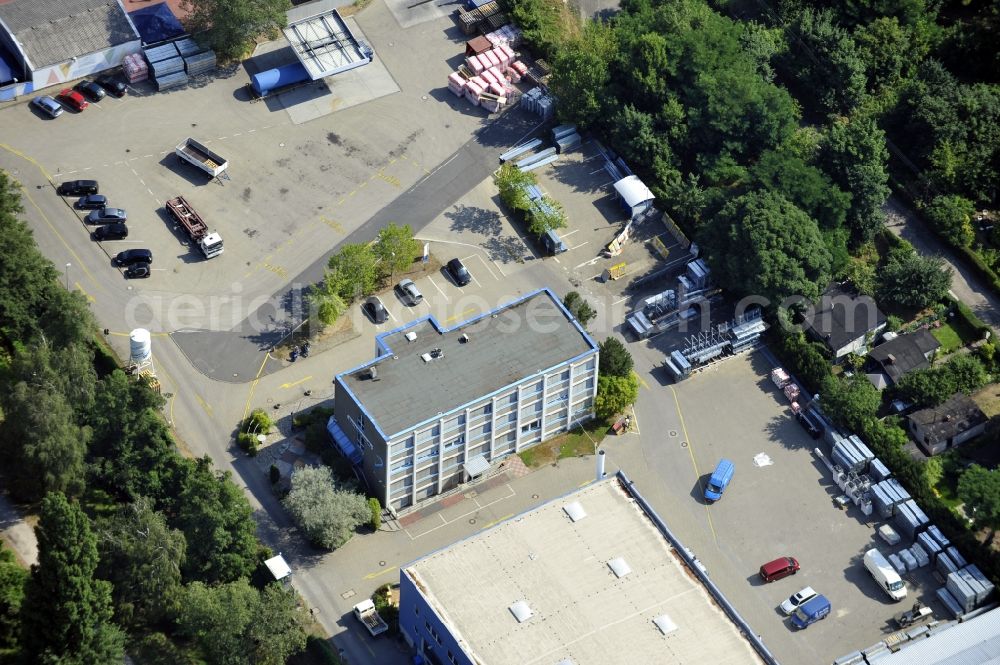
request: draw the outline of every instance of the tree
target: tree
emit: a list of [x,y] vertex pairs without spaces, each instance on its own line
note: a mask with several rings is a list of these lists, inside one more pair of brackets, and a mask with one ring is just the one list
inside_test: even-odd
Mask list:
[[522,171],[510,162],[506,162],[495,172],[494,181],[498,188],[501,200],[510,210],[525,212],[530,209],[530,201],[525,190],[527,186],[536,184],[537,180],[533,173]]
[[619,414],[637,400],[639,387],[638,378],[633,371],[627,376],[599,375],[598,380],[598,386],[594,404],[596,416],[602,420],[609,420]]
[[11,488],[20,499],[35,501],[51,491],[76,495],[83,491],[84,483],[84,453],[87,443],[86,432],[75,424],[73,412],[62,393],[47,386],[21,381],[14,385],[3,401],[5,412],[19,414],[17,418],[8,418],[3,424],[0,446],[11,470]]
[[566,215],[561,204],[544,194],[541,200],[533,201],[527,213],[529,229],[532,233],[540,236],[548,231],[566,227],[567,223]]
[[291,488],[283,503],[295,521],[312,543],[323,548],[334,549],[343,545],[350,539],[357,527],[370,521],[371,516],[370,507],[363,495],[335,487],[329,468],[325,467],[302,468],[292,475]]
[[821,394],[821,404],[824,412],[837,424],[854,431],[860,430],[866,419],[875,417],[881,403],[880,393],[868,380],[864,374],[856,373],[851,378],[839,380],[831,378],[825,381]]
[[840,228],[844,224],[851,201],[851,196],[837,187],[825,173],[795,155],[788,149],[766,151],[752,169],[752,175],[763,187],[780,193],[815,220],[821,228],[831,230]]
[[563,304],[573,317],[576,318],[580,325],[586,328],[588,322],[592,320],[597,314],[587,301],[576,291],[571,291],[564,296]]
[[399,227],[392,222],[380,230],[373,248],[374,253],[379,263],[379,272],[384,277],[389,277],[395,272],[404,270],[411,266],[416,259],[422,255],[422,247],[420,242],[414,239],[412,228],[407,224]]
[[101,524],[97,530],[97,543],[100,554],[99,577],[110,581],[113,586],[112,594],[117,617],[121,623],[134,627],[154,625],[166,615],[169,605],[176,601],[181,585],[181,568],[184,558],[186,543],[182,533],[167,526],[165,517],[155,511],[149,498],[141,497],[134,503],[121,507],[117,515]]
[[29,576],[28,571],[21,567],[17,562],[12,551],[6,548],[0,542],[0,653],[7,649],[16,650],[19,638],[19,611],[24,598],[26,584]]
[[954,356],[940,369],[948,375],[953,392],[960,392],[970,394],[985,386],[989,381],[989,375],[981,360],[974,355],[968,354]]
[[562,121],[580,124],[581,128],[589,126],[600,119],[606,94],[606,87],[610,80],[610,62],[617,50],[612,29],[603,22],[593,21],[586,24],[581,38],[567,42],[557,53],[554,61],[550,87],[560,102],[556,109]]
[[181,7],[189,13],[186,23],[189,31],[196,35],[206,31],[204,40],[223,60],[233,60],[241,58],[250,52],[257,38],[264,35],[272,39],[287,25],[286,11],[291,8],[290,0],[182,0]]
[[926,217],[938,232],[954,244],[965,247],[970,247],[975,238],[971,222],[975,209],[973,202],[961,196],[955,195],[937,195],[926,209]]
[[919,407],[933,407],[941,404],[954,394],[954,387],[949,376],[939,370],[931,369],[922,369],[909,372],[897,383],[896,390],[903,399]]
[[958,481],[957,494],[965,505],[965,511],[979,528],[987,528],[991,530],[983,542],[991,543],[995,533],[1000,526],[1000,471],[986,469],[978,464],[974,464],[963,472]]
[[880,301],[891,302],[903,307],[920,309],[940,301],[946,296],[951,284],[952,272],[945,264],[942,258],[935,256],[922,256],[911,249],[892,251],[885,264],[878,270],[878,292]]
[[182,572],[186,580],[199,580],[211,583],[232,581],[250,575],[256,566],[257,541],[255,535],[256,525],[252,517],[252,509],[244,494],[231,480],[230,472],[221,473],[213,471],[210,458],[197,459],[184,480],[177,506],[178,514],[169,525],[184,532],[187,544],[187,554]]
[[856,244],[860,244],[871,240],[884,223],[884,214],[881,208],[889,195],[887,166],[888,158],[884,132],[879,128],[873,119],[865,116],[857,116],[847,120],[837,120],[830,126],[822,143],[820,157],[820,165],[838,187],[851,195],[851,203],[847,218],[847,225]]
[[848,113],[864,99],[866,91],[865,64],[849,32],[837,25],[832,10],[816,10],[807,6],[787,28],[790,42],[797,45],[787,51],[785,68],[797,79],[800,96],[821,113]]
[[347,244],[342,247],[339,252],[329,259],[326,279],[330,281],[330,287],[346,304],[360,297],[373,293],[377,287],[379,274],[377,258],[371,245],[365,244]]
[[854,32],[859,57],[865,65],[869,89],[877,94],[888,88],[892,88],[913,75],[916,65],[922,61],[926,55],[929,45],[926,40],[917,39],[913,29],[901,25],[896,17],[886,17],[882,16],[869,23],[858,25]]
[[622,377],[627,377],[631,375],[633,368],[633,359],[630,353],[623,343],[617,337],[608,337],[605,341],[599,344],[599,375],[604,375]]
[[304,612],[299,608],[294,592],[272,583],[259,593],[244,578],[236,581],[213,587],[196,582],[188,586],[177,620],[181,633],[193,638],[201,647],[214,665],[283,665],[289,657],[305,648],[306,640]]
[[62,493],[50,493],[42,500],[38,527],[39,562],[32,567],[21,610],[21,634],[24,651],[32,656],[33,662],[72,665],[109,665],[123,662],[124,634],[112,621],[111,583],[94,577],[99,562],[96,542],[87,517],[77,504],[71,504]]
[[347,305],[338,292],[338,286],[334,273],[327,271],[324,275],[324,279],[311,287],[306,296],[310,306],[311,318],[315,316],[321,327],[334,324],[347,309]]
[[713,226],[706,229],[701,241],[721,285],[738,293],[762,296],[776,306],[792,295],[815,299],[829,282],[831,274],[830,265],[831,259],[815,221],[781,195],[773,192],[749,192],[731,201],[719,214]]

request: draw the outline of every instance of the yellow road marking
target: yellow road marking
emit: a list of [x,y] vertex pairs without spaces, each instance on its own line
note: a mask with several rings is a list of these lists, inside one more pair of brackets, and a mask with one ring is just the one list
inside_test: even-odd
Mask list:
[[591,483],[595,481],[591,480],[587,480],[578,484],[578,487],[583,487],[590,484]]
[[250,411],[250,405],[254,392],[264,368],[270,356],[269,352],[267,352],[264,357],[262,363],[254,380],[252,381],[246,403],[243,419],[245,420]]
[[466,310],[447,319],[445,323],[449,323],[458,319],[466,316],[477,311],[477,308],[471,308]]
[[285,389],[291,388],[304,382],[312,378],[312,374],[308,376],[303,378],[297,381],[289,383],[284,383],[280,385],[280,388]]
[[507,520],[514,516],[513,512],[500,518],[481,527],[482,531],[483,530],[487,529],[497,524]]
[[636,433],[641,435],[641,432],[639,428],[637,416],[633,404],[630,408],[632,413],[632,425],[634,428]]
[[42,174],[45,178],[51,181],[52,179],[50,175],[46,171],[35,159],[8,145],[0,143],[0,148],[4,149],[22,158],[34,165]]
[[194,393],[195,398],[210,417],[213,416],[213,411],[211,407],[201,396],[196,393]]
[[393,566],[374,573],[369,573],[363,577],[367,580],[374,579],[380,576],[399,569],[395,566]]
[[644,380],[642,376],[637,373],[636,374],[637,378],[642,387],[646,389],[649,389],[649,387],[645,380]]
[[[696,462],[693,451],[693,443],[689,437],[677,395],[672,385],[670,389],[674,399],[682,430],[692,464],[700,483],[701,475]],[[705,509],[713,539],[718,546],[717,535],[714,526],[710,511],[706,504]]]
[[85,291],[79,282],[74,282],[75,288],[79,290],[85,297],[89,302],[96,302],[95,298]]

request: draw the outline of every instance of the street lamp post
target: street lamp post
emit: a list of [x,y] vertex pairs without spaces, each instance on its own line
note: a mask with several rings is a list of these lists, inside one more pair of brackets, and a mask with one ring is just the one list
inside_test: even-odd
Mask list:
[[70,289],[68,271],[72,264],[67,262],[65,265],[65,275],[66,287],[67,291]]

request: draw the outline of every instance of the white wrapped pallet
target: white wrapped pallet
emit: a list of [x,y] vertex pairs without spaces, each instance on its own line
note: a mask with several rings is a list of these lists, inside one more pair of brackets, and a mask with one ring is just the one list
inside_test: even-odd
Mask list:
[[948,575],[946,579],[946,587],[953,597],[962,608],[964,612],[971,612],[975,607],[976,593],[960,575],[960,571],[956,571]]
[[928,533],[926,531],[919,534],[917,538],[917,541],[927,554],[931,561],[934,561],[941,550],[940,544]]
[[950,545],[950,541],[936,525],[932,525],[928,527],[928,533],[938,542],[942,549],[946,548]]
[[977,604],[981,606],[993,593],[995,586],[981,571],[975,564],[969,564],[964,570],[974,578],[979,583],[983,590],[982,595],[977,597]]
[[885,464],[879,459],[875,458],[871,462],[869,466],[869,473],[875,481],[879,482],[887,478],[891,475],[891,472]]
[[917,567],[917,563],[911,552],[908,549],[904,549],[897,553],[903,562],[905,566],[907,571],[914,571]]
[[952,616],[954,619],[960,615],[963,614],[963,610],[958,602],[945,587],[941,587],[936,591],[936,595]]
[[907,570],[905,564],[898,554],[890,554],[887,558],[892,566],[898,574],[903,575]]
[[877,530],[878,535],[889,545],[893,546],[899,543],[900,537],[890,524],[882,524]]
[[969,564],[966,560],[954,546],[949,546],[946,550],[949,556],[959,570],[960,569],[964,568]]
[[930,564],[930,558],[925,549],[918,543],[914,543],[910,549],[917,562],[917,567],[922,568]]

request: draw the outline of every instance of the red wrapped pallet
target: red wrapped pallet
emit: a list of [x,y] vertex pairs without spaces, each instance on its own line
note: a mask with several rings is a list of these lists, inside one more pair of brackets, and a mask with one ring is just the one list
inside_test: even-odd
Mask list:
[[483,54],[488,58],[490,65],[495,67],[500,65],[500,61],[499,57],[495,54],[493,50],[489,50]]

